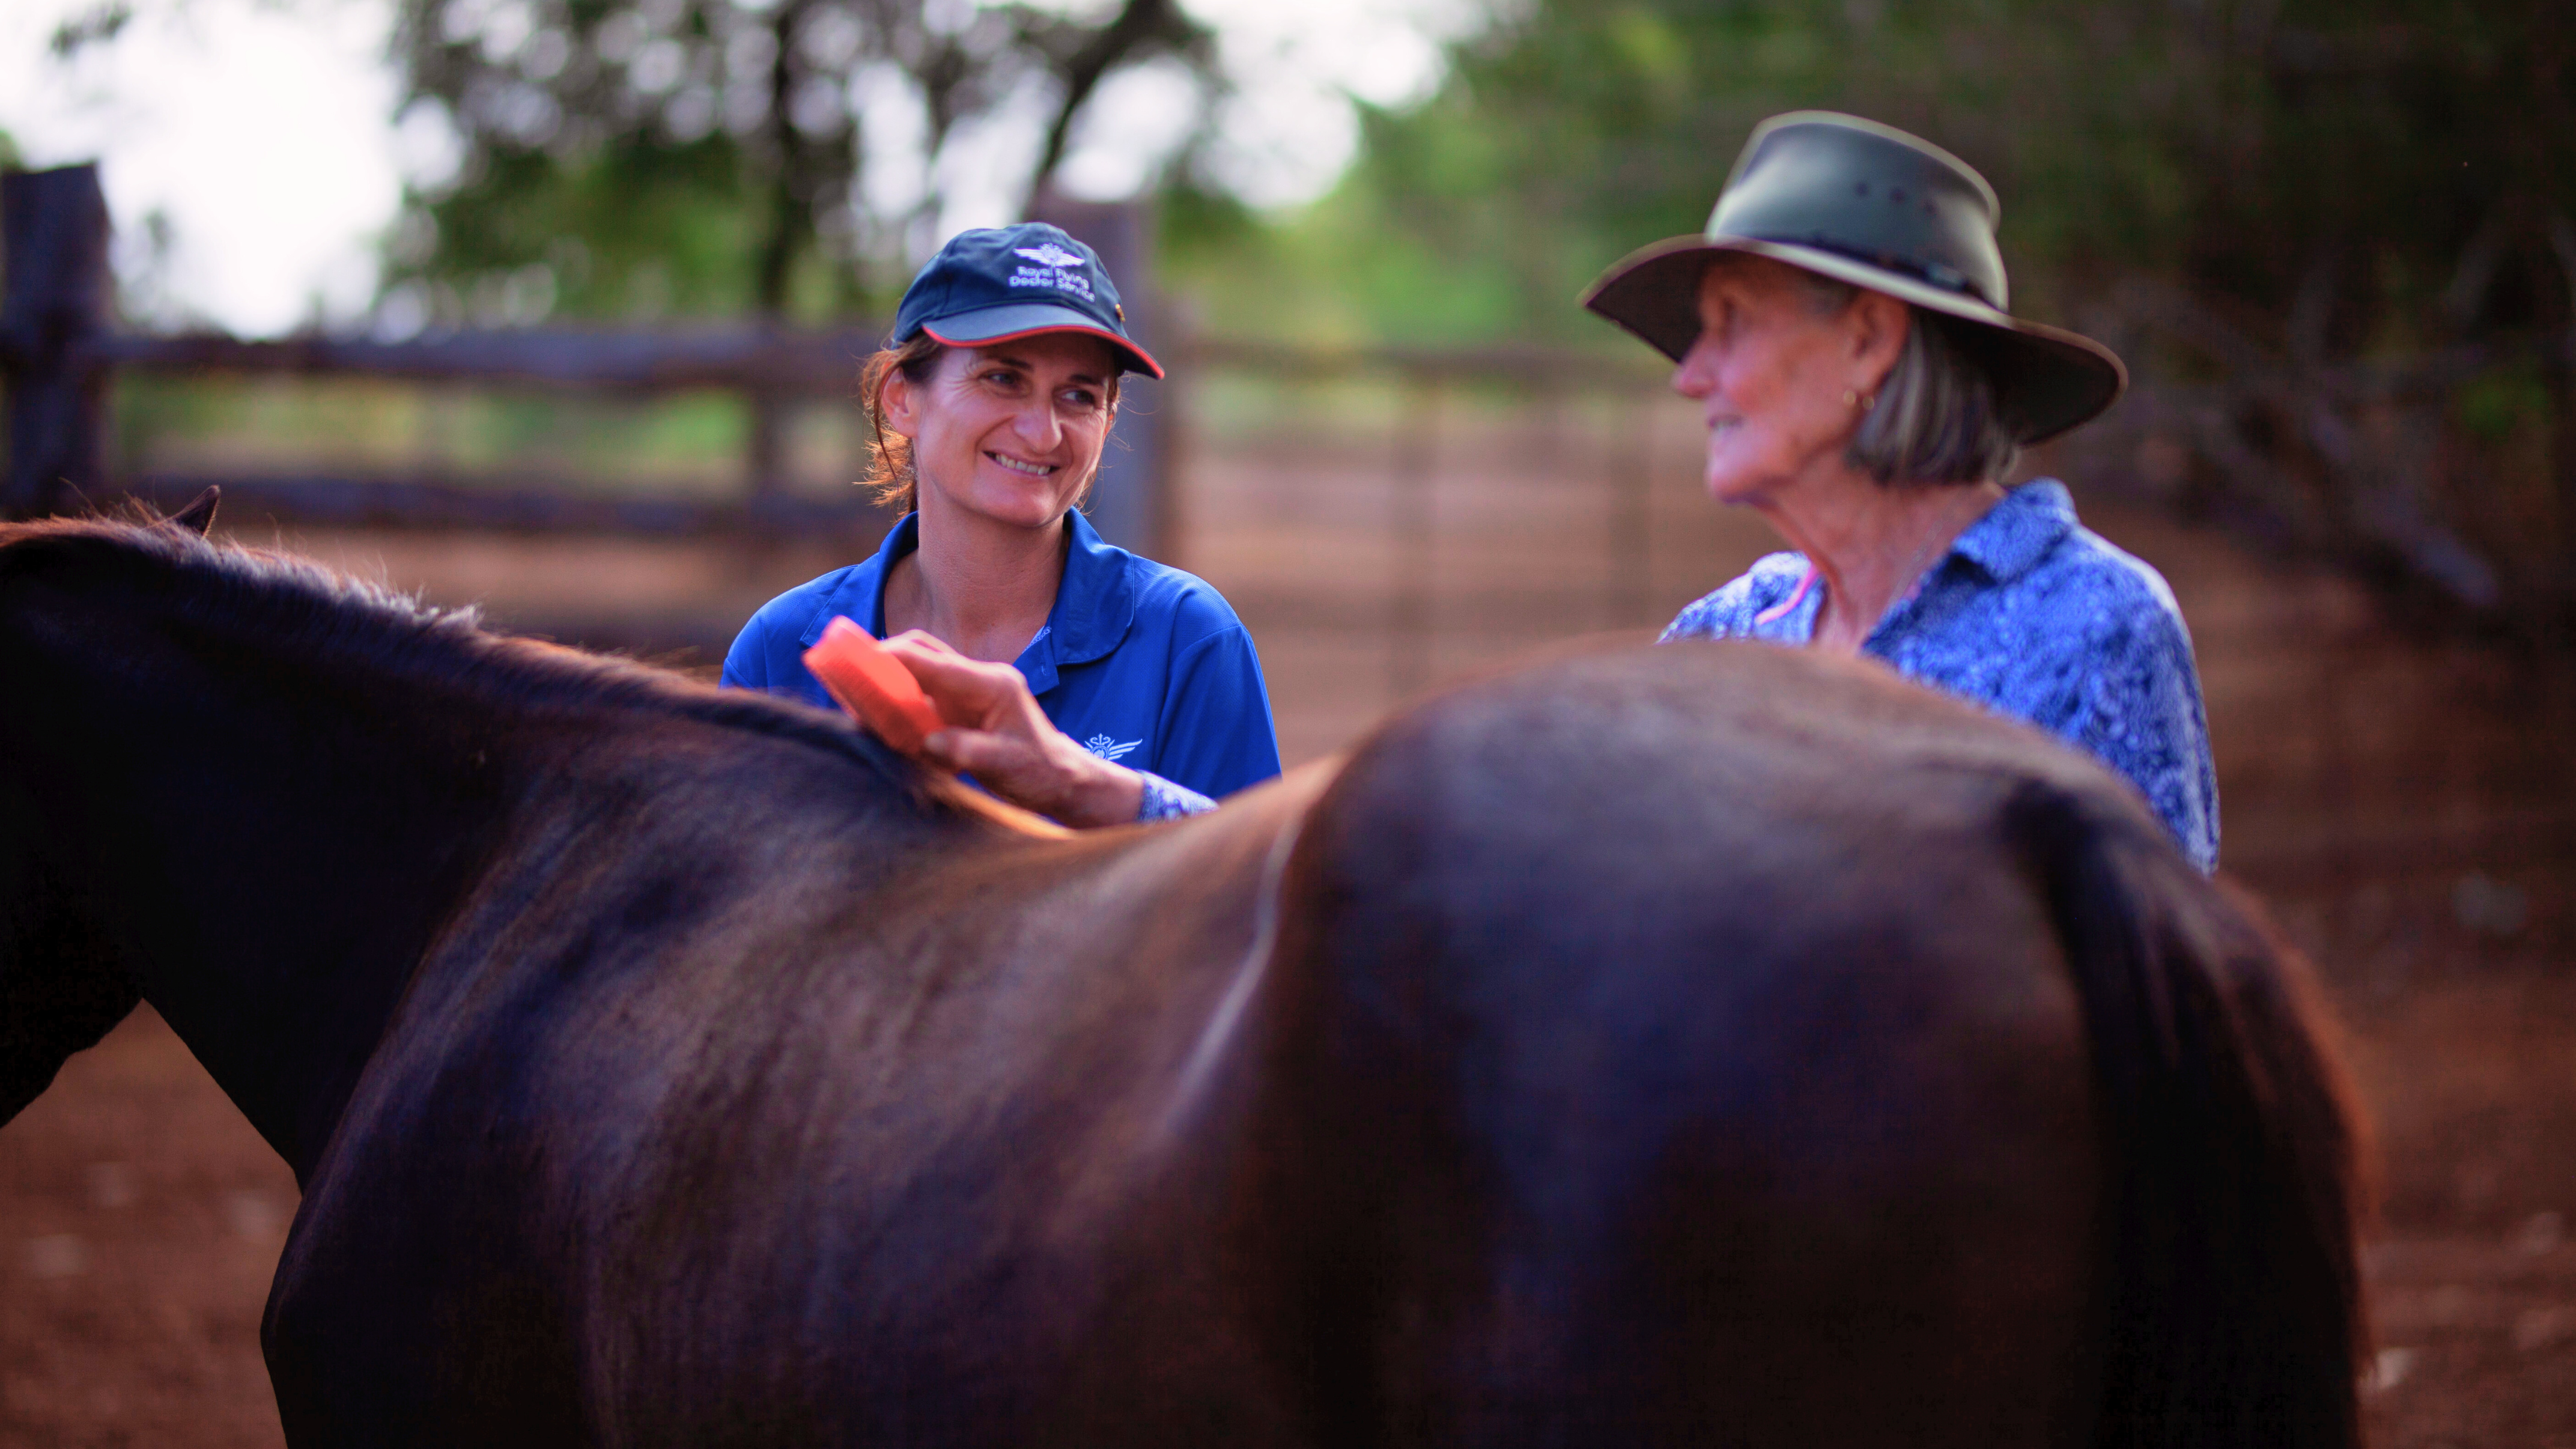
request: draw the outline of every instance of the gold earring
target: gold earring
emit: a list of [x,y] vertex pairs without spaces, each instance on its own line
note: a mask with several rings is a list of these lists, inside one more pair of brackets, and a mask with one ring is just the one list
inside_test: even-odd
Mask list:
[[1862,395],[1859,405],[1864,412],[1874,410],[1875,404],[1875,395]]
[[1852,407],[1857,405],[1858,397],[1856,391],[1847,388],[1843,395],[1842,400],[1846,407]]

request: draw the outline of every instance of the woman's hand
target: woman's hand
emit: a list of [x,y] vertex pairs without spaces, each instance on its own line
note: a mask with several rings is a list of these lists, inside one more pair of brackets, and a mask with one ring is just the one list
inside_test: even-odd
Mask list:
[[1020,672],[1011,664],[972,660],[931,634],[911,629],[884,641],[884,647],[908,668],[951,726],[928,737],[921,753],[936,765],[968,773],[997,796],[1077,828],[1134,822],[1142,806],[1144,782],[1137,773],[1094,755],[1057,729],[1038,705]]

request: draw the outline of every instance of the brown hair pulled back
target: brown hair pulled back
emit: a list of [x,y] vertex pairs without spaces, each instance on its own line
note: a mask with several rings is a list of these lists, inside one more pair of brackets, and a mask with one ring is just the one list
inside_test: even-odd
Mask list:
[[874,488],[876,503],[907,512],[915,508],[917,480],[913,466],[911,440],[899,434],[889,434],[884,427],[885,389],[897,370],[916,388],[927,385],[948,348],[925,331],[900,347],[877,350],[863,367],[860,383],[860,397],[871,429],[870,474],[863,484]]

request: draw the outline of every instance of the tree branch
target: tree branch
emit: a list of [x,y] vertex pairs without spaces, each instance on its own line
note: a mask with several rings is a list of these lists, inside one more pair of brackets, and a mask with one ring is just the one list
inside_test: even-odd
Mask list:
[[1031,177],[1029,193],[1033,199],[1050,182],[1066,153],[1072,121],[1109,71],[1121,63],[1162,50],[1185,54],[1203,42],[1207,33],[1181,11],[1174,0],[1127,0],[1119,15],[1105,27],[1091,33],[1084,43],[1054,66],[1065,88]]

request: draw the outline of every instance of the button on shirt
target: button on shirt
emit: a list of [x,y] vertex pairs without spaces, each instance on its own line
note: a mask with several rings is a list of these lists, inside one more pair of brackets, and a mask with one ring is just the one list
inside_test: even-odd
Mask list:
[[[1278,775],[1281,764],[1266,690],[1250,635],[1218,592],[1197,577],[1105,544],[1080,512],[1073,512],[1063,579],[1047,622],[1014,662],[1050,721],[1085,748],[1147,776],[1141,820],[1212,810],[1213,799]],[[890,566],[918,547],[918,516],[906,515],[872,557],[790,590],[763,606],[742,630],[724,661],[723,685],[769,690],[828,710],[838,707],[801,661],[834,616],[847,616],[881,637],[886,633],[883,594]]]
[[[1887,611],[1863,648],[1917,681],[2041,727],[2096,755],[2136,785],[2200,870],[2215,869],[2219,839],[2217,792],[2201,692],[2186,625],[2164,579],[2151,567],[2080,526],[2065,485],[2047,478],[2017,487],[1960,535],[1910,596]],[[1681,612],[1662,638],[1752,638],[1800,647],[1810,642],[1827,584],[1802,554],[1779,552]]]

